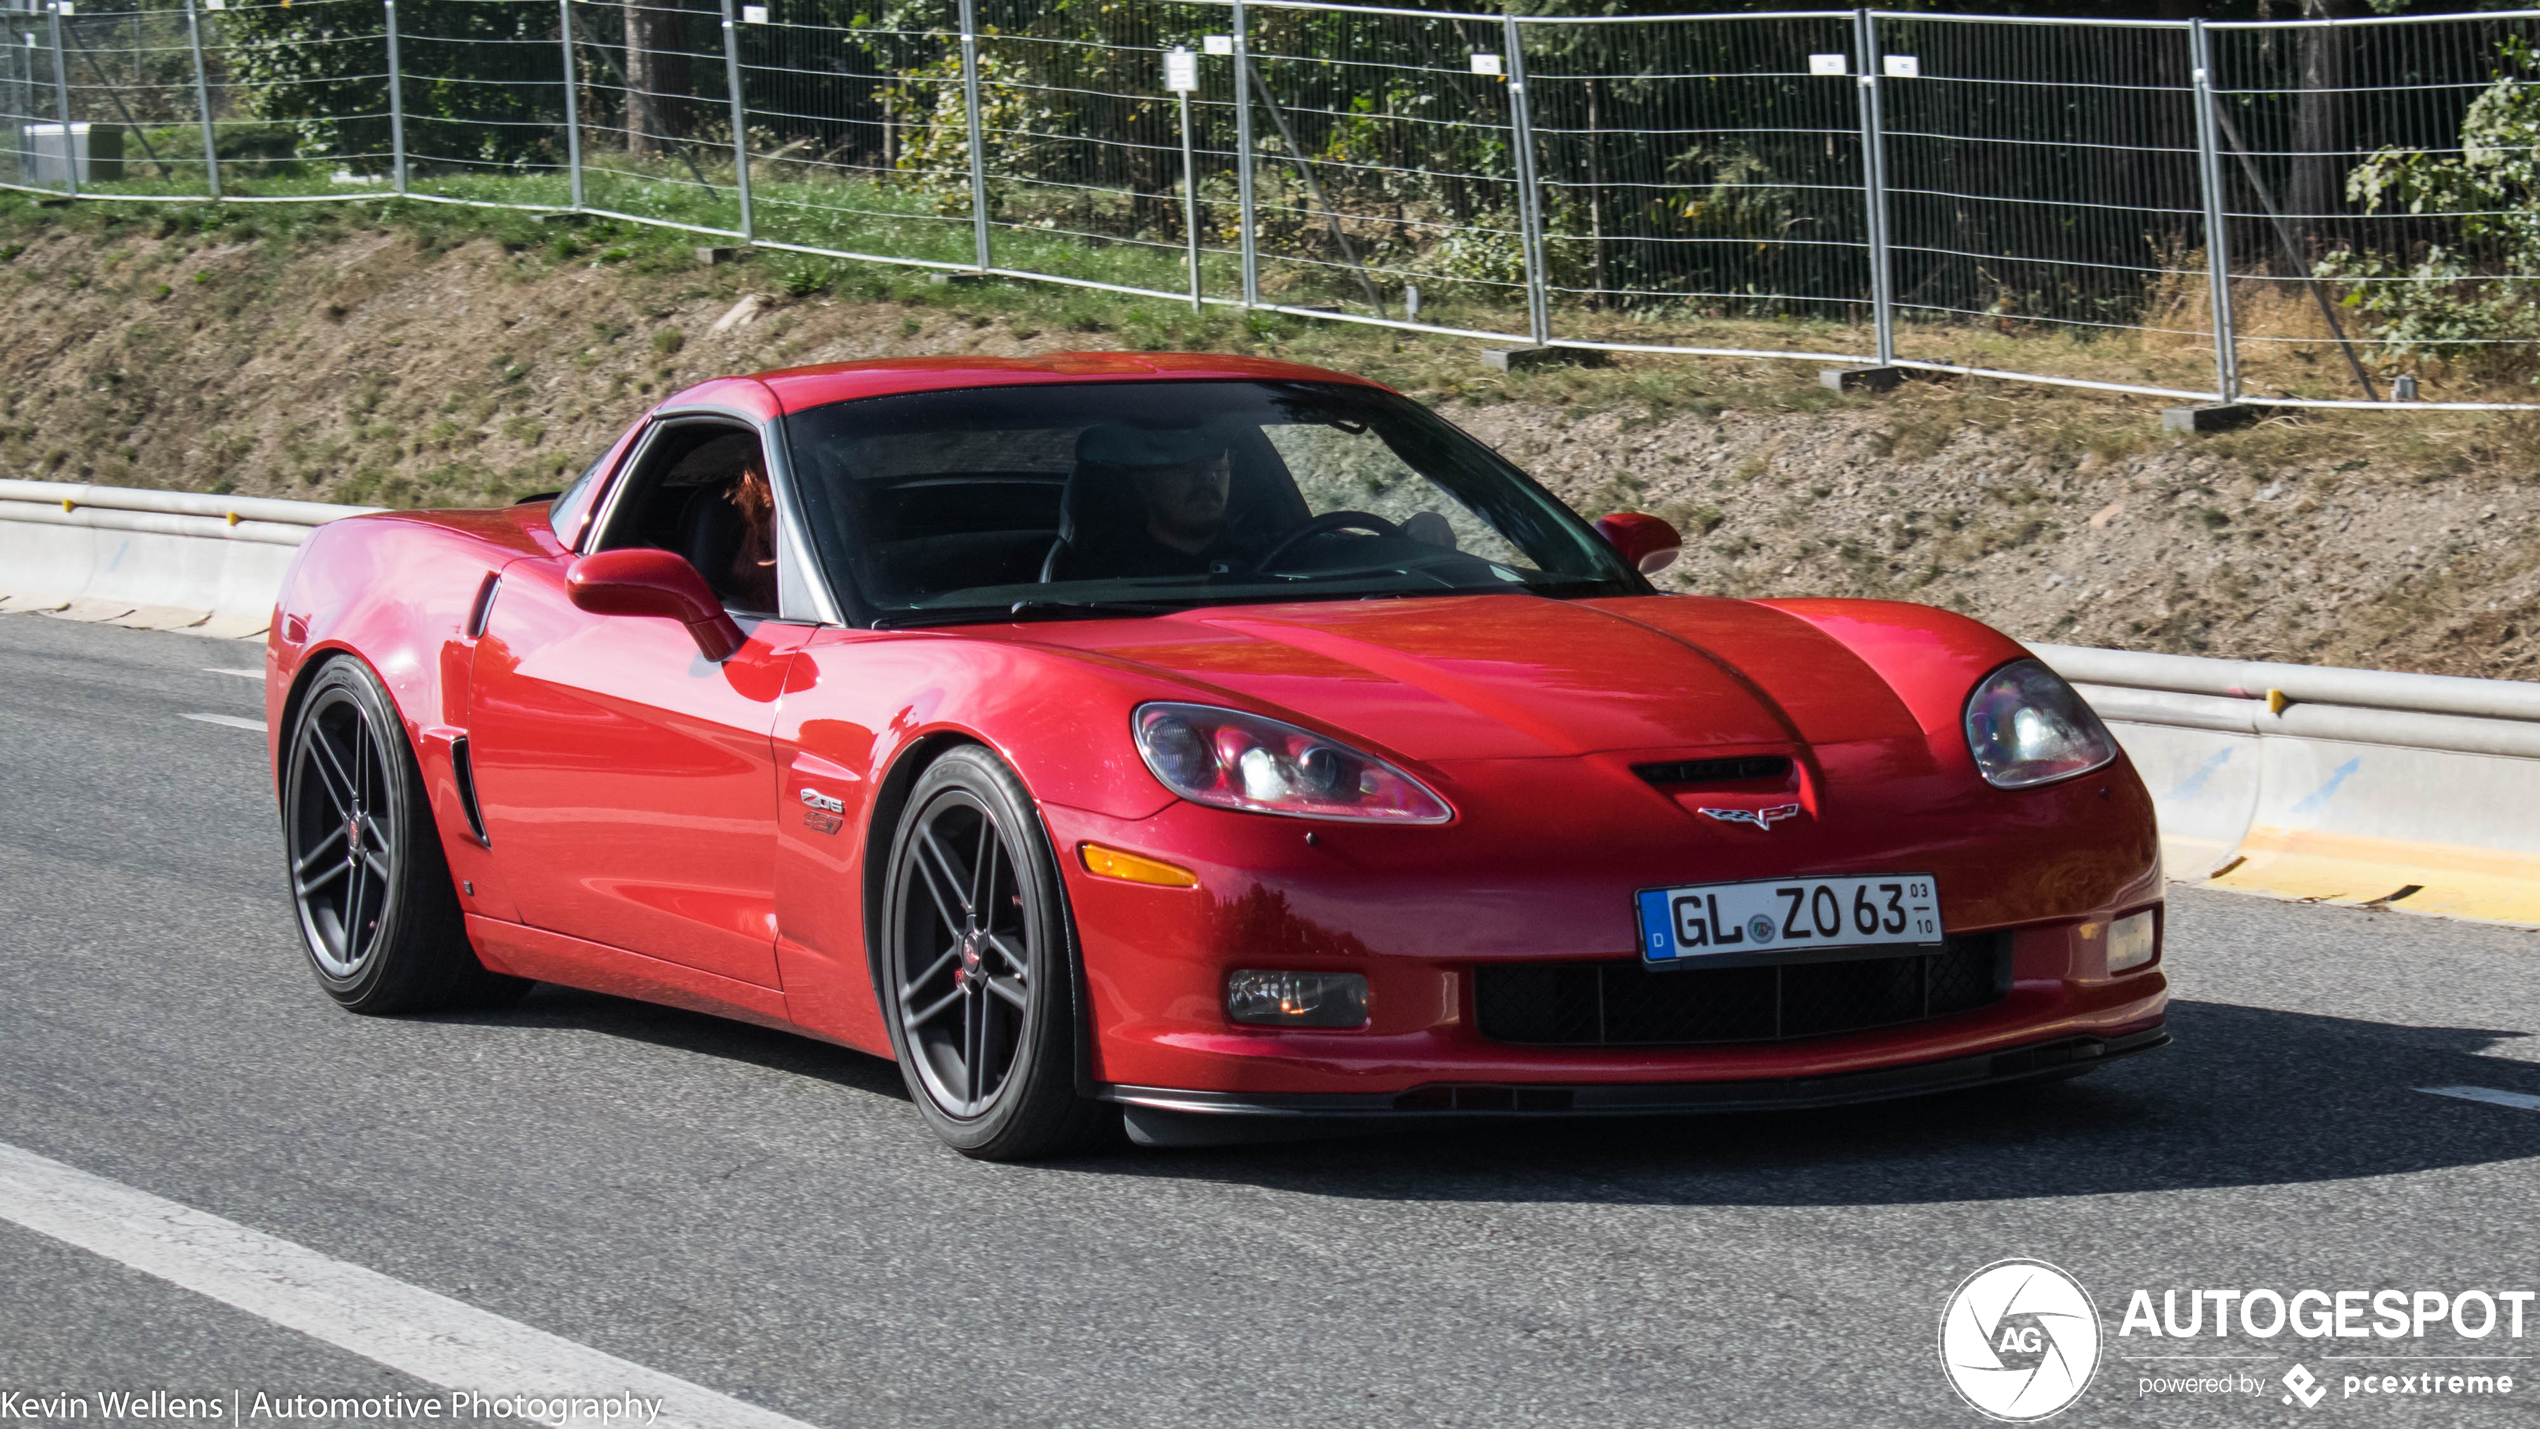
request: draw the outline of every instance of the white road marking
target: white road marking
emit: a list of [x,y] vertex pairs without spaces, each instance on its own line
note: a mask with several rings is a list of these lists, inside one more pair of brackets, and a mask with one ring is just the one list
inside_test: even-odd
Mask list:
[[250,679],[261,681],[265,678],[265,672],[260,669],[240,669],[209,667],[203,667],[204,672]]
[[2530,1111],[2540,1111],[2540,1096],[2497,1089],[2474,1086],[2418,1087],[2420,1092]]
[[[802,1422],[260,1232],[0,1142],[0,1217],[444,1388],[487,1395],[587,1398],[622,1394],[661,1402],[649,1425],[699,1429],[812,1429]],[[647,1425],[640,1408],[625,1424]]]
[[182,718],[217,725],[265,733],[269,729],[266,721],[239,716],[214,713],[183,713]]

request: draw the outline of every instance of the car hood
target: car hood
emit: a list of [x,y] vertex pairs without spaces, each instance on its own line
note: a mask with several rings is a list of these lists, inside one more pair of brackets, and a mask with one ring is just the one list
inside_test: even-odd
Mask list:
[[1291,712],[1417,760],[1550,757],[1612,751],[1684,751],[1921,736],[1920,725],[1893,689],[1842,643],[1797,616],[1750,602],[1682,595],[1565,602],[1525,594],[1210,608],[1143,620],[1056,623],[1034,627],[1030,638],[1221,690],[1229,702]]

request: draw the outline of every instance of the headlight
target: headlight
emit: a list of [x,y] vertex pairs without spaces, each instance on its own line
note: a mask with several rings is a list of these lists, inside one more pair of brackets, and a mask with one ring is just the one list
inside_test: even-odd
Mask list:
[[1986,779],[1997,787],[2018,788],[2040,785],[2087,772],[2114,760],[2117,744],[2093,711],[2063,679],[2034,658],[2005,665],[1982,681],[1967,700],[1964,723],[1971,754]]
[[1140,706],[1133,715],[1134,740],[1149,769],[1173,792],[1190,801],[1231,809],[1303,817],[1401,823],[1440,823],[1452,818],[1452,810],[1424,785],[1386,762],[1305,729],[1255,715],[1200,705],[1158,703]]

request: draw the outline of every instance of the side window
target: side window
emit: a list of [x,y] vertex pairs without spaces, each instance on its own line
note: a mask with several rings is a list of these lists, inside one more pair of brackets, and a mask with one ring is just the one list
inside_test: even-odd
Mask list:
[[645,424],[639,421],[622,434],[549,503],[549,525],[564,546],[578,551],[585,548],[585,527],[605,475],[612,470],[636,441]]
[[645,451],[608,520],[598,548],[655,547],[683,555],[734,613],[773,617],[779,609],[774,501],[757,434],[729,423],[678,422],[664,428]]

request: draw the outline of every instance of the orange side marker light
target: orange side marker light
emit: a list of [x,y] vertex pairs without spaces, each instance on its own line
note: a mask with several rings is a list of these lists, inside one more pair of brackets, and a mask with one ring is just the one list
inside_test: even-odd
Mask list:
[[1098,876],[1157,886],[1189,888],[1198,886],[1197,876],[1186,869],[1155,859],[1089,842],[1079,844],[1080,859],[1087,871]]

